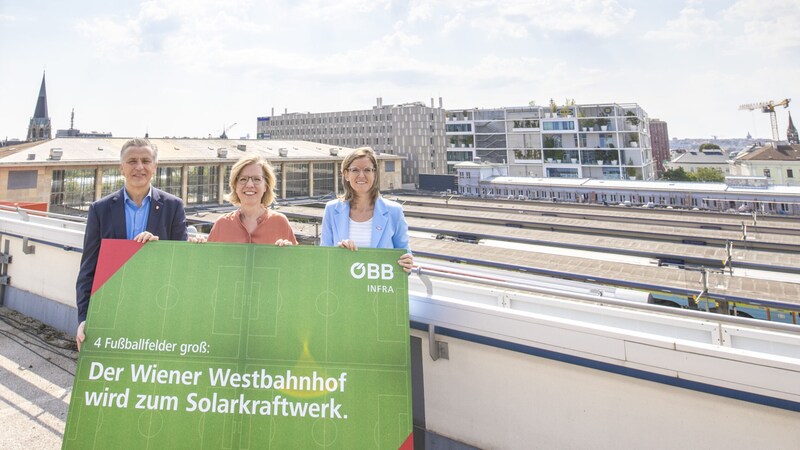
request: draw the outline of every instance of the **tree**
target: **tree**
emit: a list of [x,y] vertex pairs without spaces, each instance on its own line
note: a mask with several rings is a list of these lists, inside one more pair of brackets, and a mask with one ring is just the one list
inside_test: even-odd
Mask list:
[[691,181],[690,174],[686,173],[682,166],[675,169],[669,169],[665,171],[662,175],[661,179],[668,181]]
[[665,171],[662,175],[661,179],[667,181],[680,181],[703,182],[724,182],[724,174],[717,169],[711,168],[701,168],[692,173],[687,173],[682,166],[675,169],[670,169]]
[[691,174],[695,180],[693,181],[704,182],[723,182],[725,177],[723,173],[720,170],[712,168],[699,168],[695,173]]
[[719,145],[711,143],[704,143],[699,146],[699,151],[702,151],[708,149],[716,149],[720,150],[721,149],[719,146]]

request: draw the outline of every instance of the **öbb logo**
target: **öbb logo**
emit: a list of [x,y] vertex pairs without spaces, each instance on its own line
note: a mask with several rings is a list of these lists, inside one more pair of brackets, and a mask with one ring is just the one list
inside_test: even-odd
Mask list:
[[380,279],[385,280],[390,280],[394,278],[393,266],[390,264],[363,263],[357,262],[350,267],[350,272],[353,278],[358,279],[366,278],[370,280]]

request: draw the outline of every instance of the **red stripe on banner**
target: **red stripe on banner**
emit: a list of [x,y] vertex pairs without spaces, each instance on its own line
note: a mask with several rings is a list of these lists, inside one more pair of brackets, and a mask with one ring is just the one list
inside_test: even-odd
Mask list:
[[399,450],[413,450],[414,448],[413,433],[413,431],[407,438],[405,442],[399,447]]
[[109,239],[103,239],[101,243],[92,289],[92,295],[132,257],[144,244],[131,240]]

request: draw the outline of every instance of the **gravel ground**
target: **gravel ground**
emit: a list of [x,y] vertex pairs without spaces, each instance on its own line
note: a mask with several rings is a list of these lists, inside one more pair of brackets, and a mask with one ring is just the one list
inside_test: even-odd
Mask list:
[[78,354],[76,350],[73,338],[15,311],[0,306],[0,420],[2,431],[0,435],[0,449],[57,449],[61,447]]

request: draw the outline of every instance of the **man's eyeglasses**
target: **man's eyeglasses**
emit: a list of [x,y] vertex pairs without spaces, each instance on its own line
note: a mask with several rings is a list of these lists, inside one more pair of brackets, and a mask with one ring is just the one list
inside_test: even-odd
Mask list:
[[347,169],[349,173],[358,176],[362,174],[362,173],[366,176],[372,175],[376,172],[376,168],[367,167],[369,168],[364,168],[363,170],[358,168],[349,168]]
[[261,184],[264,180],[264,178],[260,176],[242,176],[237,179],[238,184],[242,185],[246,185],[249,179],[251,181],[256,185],[257,185]]

